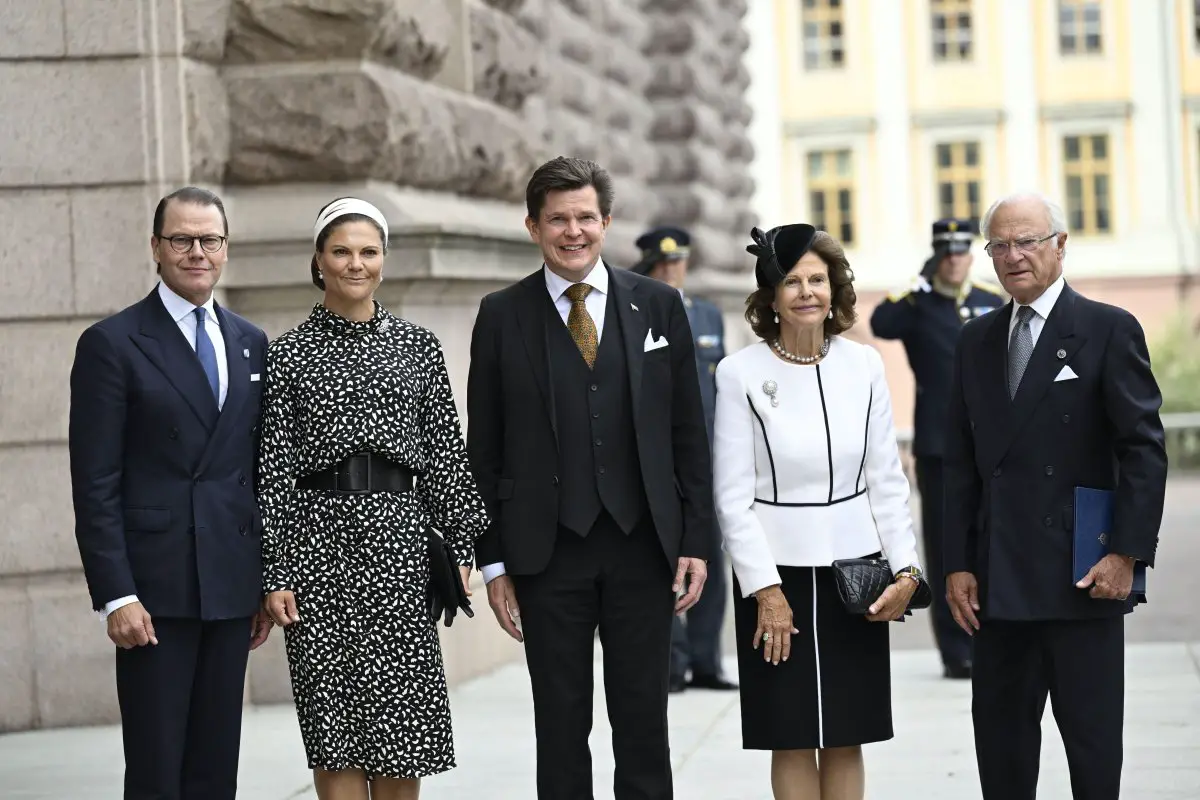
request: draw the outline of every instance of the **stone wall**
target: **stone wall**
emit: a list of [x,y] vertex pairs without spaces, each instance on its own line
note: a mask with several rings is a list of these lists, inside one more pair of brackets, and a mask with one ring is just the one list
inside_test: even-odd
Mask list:
[[[89,602],[74,541],[66,445],[69,372],[77,336],[88,324],[141,298],[155,283],[147,245],[153,206],[164,193],[187,183],[209,186],[225,196],[231,224],[231,257],[218,298],[275,334],[298,322],[319,297],[307,282],[310,223],[320,205],[341,194],[356,193],[382,206],[394,230],[382,300],[441,337],[461,411],[472,320],[479,296],[532,270],[538,259],[522,229],[524,184],[535,165],[557,153],[595,158],[615,175],[618,201],[605,257],[619,266],[635,260],[634,237],[649,223],[685,223],[696,230],[697,284],[728,300],[732,336],[745,288],[749,144],[745,140],[743,1],[705,0],[6,0],[0,17],[0,231],[0,572],[0,731],[115,721],[112,648]],[[520,653],[501,636],[486,608],[445,635],[450,680],[464,680]],[[247,700],[279,703],[291,698],[277,636],[252,662]]]

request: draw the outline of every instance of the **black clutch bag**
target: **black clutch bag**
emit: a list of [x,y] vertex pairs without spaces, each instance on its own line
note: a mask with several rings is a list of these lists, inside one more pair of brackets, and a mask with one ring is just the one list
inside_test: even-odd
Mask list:
[[437,532],[427,528],[425,535],[427,543],[430,569],[430,577],[428,589],[429,610],[432,618],[435,622],[443,616],[446,628],[451,626],[457,613],[461,611],[469,618],[474,617],[470,602],[465,593],[458,567],[451,552]]
[[[888,561],[883,558],[854,558],[835,560],[832,564],[837,591],[847,611],[852,614],[867,615],[871,606],[895,580]],[[928,608],[932,601],[932,593],[927,582],[920,577],[917,589],[910,601],[907,610]]]

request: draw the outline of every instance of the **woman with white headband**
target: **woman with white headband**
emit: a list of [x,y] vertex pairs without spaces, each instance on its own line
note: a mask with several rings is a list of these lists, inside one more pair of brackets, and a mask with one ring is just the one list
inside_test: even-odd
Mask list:
[[440,342],[431,332],[390,314],[373,298],[381,279],[388,242],[388,223],[376,207],[359,199],[341,198],[322,208],[314,226],[313,283],[325,293],[304,322],[269,345],[260,449],[259,487],[262,512],[265,607],[285,631],[294,697],[308,759],[321,800],[417,798],[420,779],[455,767],[448,698],[435,618],[444,610],[449,625],[457,608],[431,597],[431,583],[445,572],[454,591],[465,593],[476,539],[488,521],[470,472]]

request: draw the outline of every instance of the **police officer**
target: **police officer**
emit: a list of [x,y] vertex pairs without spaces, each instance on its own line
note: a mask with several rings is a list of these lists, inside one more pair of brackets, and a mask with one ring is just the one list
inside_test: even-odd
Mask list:
[[943,219],[933,223],[933,255],[925,263],[920,274],[907,290],[888,296],[872,313],[871,328],[875,337],[902,341],[916,382],[916,406],[912,451],[916,463],[917,483],[922,502],[922,525],[927,571],[934,592],[932,615],[935,637],[943,661],[945,677],[963,679],[971,677],[970,637],[956,625],[946,602],[942,561],[942,461],[944,453],[944,423],[952,377],[954,351],[964,322],[1001,306],[1005,300],[1000,290],[968,278],[973,258],[970,251],[976,228],[970,220]]
[[[642,258],[632,269],[636,273],[654,278],[674,287],[682,296],[694,340],[702,401],[710,445],[712,441],[715,401],[715,373],[717,364],[724,356],[723,320],[720,310],[711,302],[684,294],[683,287],[687,276],[690,238],[686,231],[672,227],[659,227],[647,232],[637,239],[636,244],[642,252]],[[725,576],[719,530],[714,519],[712,557],[709,563],[707,584],[699,602],[687,612],[686,624],[679,615],[673,621],[669,691],[678,693],[687,687],[734,691],[738,685],[722,677],[720,636],[725,613],[726,597]],[[691,680],[686,679],[690,667]]]

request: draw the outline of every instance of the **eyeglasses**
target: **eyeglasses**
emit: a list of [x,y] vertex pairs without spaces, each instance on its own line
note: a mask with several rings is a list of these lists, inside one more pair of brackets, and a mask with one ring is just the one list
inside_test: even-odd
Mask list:
[[188,253],[193,247],[193,243],[199,241],[203,251],[209,253],[216,253],[222,248],[227,240],[225,236],[211,235],[198,236],[178,235],[163,237],[169,242],[172,249],[178,253]]
[[1041,238],[1026,238],[1020,239],[1010,244],[1006,242],[989,242],[984,248],[987,254],[993,258],[1005,258],[1009,253],[1010,247],[1014,247],[1019,251],[1025,253],[1033,252],[1044,242],[1056,236],[1056,232]]

